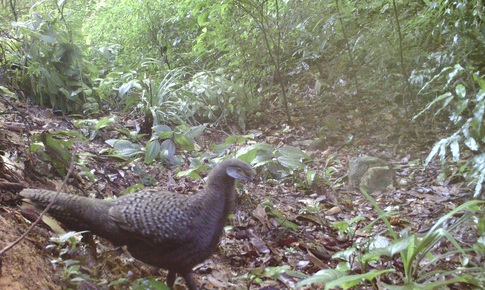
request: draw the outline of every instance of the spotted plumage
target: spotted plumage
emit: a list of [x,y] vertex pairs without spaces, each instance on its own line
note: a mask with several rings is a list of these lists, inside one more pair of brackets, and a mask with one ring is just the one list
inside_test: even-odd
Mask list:
[[[111,241],[114,245],[126,245],[129,251],[136,259],[157,267],[168,269],[167,283],[172,289],[177,273],[184,278],[189,289],[197,289],[196,283],[192,276],[192,268],[206,259],[215,251],[228,215],[233,209],[235,201],[235,179],[251,179],[254,175],[252,168],[245,162],[235,159],[227,159],[216,166],[210,173],[204,191],[191,195],[185,195],[169,192],[152,192],[148,191],[125,195],[115,200],[101,200],[60,193],[49,213],[69,228],[75,230],[88,230]],[[55,196],[55,192],[41,189],[25,189],[20,194],[39,208],[45,208]]]

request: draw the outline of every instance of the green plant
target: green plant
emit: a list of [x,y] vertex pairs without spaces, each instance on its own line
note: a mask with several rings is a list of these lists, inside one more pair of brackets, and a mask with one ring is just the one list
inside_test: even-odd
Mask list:
[[[61,177],[65,177],[71,162],[71,154],[70,149],[79,136],[79,133],[75,131],[59,131],[51,133],[45,132],[38,135],[34,135],[32,138],[33,141],[30,147],[30,151],[37,154],[40,160],[48,163],[56,174]],[[66,137],[73,137],[75,138],[65,140],[57,138],[57,136]],[[77,157],[75,157],[73,162],[77,162]],[[35,165],[34,168],[38,168]],[[46,174],[44,171],[42,174]]]
[[335,178],[334,176],[335,176],[341,171],[340,167],[341,168],[339,160],[335,159],[334,160],[334,156],[329,156],[325,161],[325,167],[324,165],[325,170],[323,175],[322,178],[325,182],[326,185],[332,188],[337,188],[342,186],[342,181],[346,176],[347,178],[347,174],[342,175],[339,177]]
[[138,279],[131,285],[131,289],[134,290],[167,290],[171,289],[164,283],[153,279],[149,279],[142,278]]
[[[121,72],[133,71],[136,67],[141,74],[145,73],[157,79],[167,71],[176,68],[196,65],[196,60],[191,52],[192,46],[200,28],[197,23],[197,18],[192,11],[201,1],[150,0],[139,2],[135,2],[127,0],[108,0],[101,3],[93,2],[90,6],[90,15],[83,20],[83,31],[87,36],[87,42],[94,47],[90,52],[96,62],[107,73],[116,71]],[[148,65],[140,66],[149,59],[158,60]]]
[[265,210],[267,214],[275,219],[278,225],[282,226],[282,227],[290,229],[296,232],[300,231],[300,227],[296,224],[290,221],[285,217],[283,213],[275,209],[273,203],[269,201],[264,201],[266,202],[261,203],[261,205]]
[[245,274],[241,276],[237,277],[237,279],[247,279],[247,284],[248,290],[253,283],[262,283],[263,279],[267,278],[280,281],[282,283],[289,289],[293,288],[294,284],[290,283],[288,277],[295,278],[301,278],[305,276],[300,272],[292,270],[289,266],[285,265],[286,266],[268,267],[261,267],[252,271],[251,273]]
[[193,151],[195,149],[194,138],[196,138],[206,129],[203,125],[191,127],[180,125],[173,129],[165,125],[157,125],[152,128],[152,138],[143,146],[138,144],[124,139],[114,139],[106,140],[107,144],[113,147],[113,151],[116,156],[122,159],[125,159],[140,156],[144,156],[145,163],[149,164],[156,160],[160,160],[169,164],[180,164],[182,161],[181,157],[176,155],[176,148],[178,147],[189,152]]
[[251,156],[250,160],[256,168],[261,167],[263,168],[262,174],[268,177],[280,180],[283,179],[289,179],[298,188],[310,188],[318,177],[315,171],[311,170],[307,164],[313,159],[299,148],[292,146],[284,146],[276,149],[265,143],[257,143],[241,149],[236,153],[236,156],[245,155]]
[[59,256],[51,261],[54,267],[61,266],[63,270],[61,279],[68,287],[79,286],[79,283],[83,281],[95,281],[87,272],[82,271],[80,261],[75,259],[65,259],[80,248],[85,246],[79,240],[79,235],[80,235],[86,232],[69,232],[64,234],[50,238],[51,244],[47,245],[46,249],[56,252]]
[[[91,88],[91,77],[97,73],[96,69],[87,59],[81,48],[75,41],[76,32],[74,23],[69,23],[63,12],[64,7],[58,6],[47,12],[38,12],[35,6],[28,20],[17,22],[12,26],[20,32],[22,49],[12,54],[11,58],[23,67],[21,71],[22,89],[27,92],[35,103],[44,106],[50,106],[69,113],[79,111],[87,100],[91,105],[84,108],[86,113],[98,112],[94,104],[97,100]],[[58,5],[63,5],[60,1]]]
[[[387,217],[392,213],[387,213],[380,209],[375,200],[363,190],[364,195],[371,203],[379,214],[379,218],[365,228],[370,229],[374,223],[381,219],[386,226],[387,232],[391,239],[381,234],[343,251],[336,253],[333,257],[347,262],[339,265],[337,269],[321,270],[314,275],[298,283],[297,287],[314,283],[325,283],[325,290],[338,286],[346,289],[360,284],[362,279],[372,282],[377,276],[390,274],[397,271],[397,269],[389,269],[380,271],[367,269],[378,262],[385,263],[397,255],[401,258],[404,273],[402,281],[393,282],[396,286],[383,284],[388,289],[434,289],[455,283],[465,283],[477,286],[484,282],[479,275],[485,270],[483,266],[475,264],[467,255],[473,253],[480,255],[483,253],[484,239],[484,226],[480,224],[485,202],[475,200],[464,203],[440,218],[426,234],[422,235],[409,233],[408,228],[397,235]],[[453,230],[474,222],[478,229],[481,237],[473,247],[465,248],[453,237]],[[461,267],[452,270],[442,269],[429,270],[430,266],[435,265],[439,262],[456,255],[460,255]],[[445,240],[454,246],[453,250],[440,251],[437,245]],[[352,223],[341,222],[334,224],[343,232],[348,232]],[[447,227],[447,222],[460,212],[464,212],[454,223]],[[354,262],[359,264],[363,274],[351,274],[355,266]]]
[[462,170],[464,176],[469,180],[470,184],[475,184],[475,190],[474,197],[478,197],[482,191],[483,183],[485,180],[485,128],[483,124],[485,112],[485,79],[477,73],[473,74],[472,79],[478,84],[478,88],[474,87],[465,69],[458,64],[453,67],[446,67],[423,86],[422,91],[429,87],[436,82],[443,83],[443,87],[439,86],[439,90],[444,92],[431,101],[428,106],[414,117],[414,120],[424,113],[430,111],[433,106],[442,103],[442,106],[435,112],[435,116],[441,112],[446,110],[450,120],[457,129],[451,136],[442,139],[434,145],[426,160],[425,165],[428,165],[433,158],[438,155],[445,173],[447,162],[446,160],[447,148],[449,148],[454,163],[459,164],[461,160],[461,154],[468,150],[473,153],[468,155],[467,161],[465,166]]
[[100,130],[109,126],[115,123],[116,119],[115,116],[109,116],[99,119],[89,119],[77,120],[74,122],[76,127],[80,129],[84,136],[85,136],[90,140],[94,140],[94,139],[98,134]]
[[[307,164],[312,160],[310,156],[300,149],[293,146],[285,146],[277,148],[265,143],[255,143],[251,145],[245,145],[249,141],[255,137],[251,134],[246,135],[234,135],[227,137],[223,143],[212,146],[213,154],[219,157],[226,155],[228,150],[233,150],[235,157],[252,164],[256,168],[262,168],[261,175],[271,179],[284,180],[289,180],[294,183],[296,187],[307,189],[320,179],[316,172],[310,169]],[[194,168],[179,173],[179,177],[195,173],[198,169]]]
[[196,119],[200,122],[210,122],[216,125],[237,124],[245,131],[248,115],[254,112],[259,106],[257,99],[252,94],[247,94],[245,85],[240,82],[233,81],[233,77],[224,75],[224,69],[219,69],[214,72],[204,71],[195,73],[188,82],[182,89],[187,97],[186,101],[190,103]]

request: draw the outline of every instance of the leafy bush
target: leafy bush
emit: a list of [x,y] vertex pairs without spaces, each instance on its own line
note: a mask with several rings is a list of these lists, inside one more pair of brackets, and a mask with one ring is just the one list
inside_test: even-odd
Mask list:
[[437,83],[443,86],[438,85],[438,90],[445,92],[438,96],[423,110],[415,117],[415,119],[424,113],[430,111],[433,106],[442,103],[442,106],[436,111],[435,116],[443,111],[450,116],[449,118],[456,130],[451,136],[442,139],[435,144],[432,149],[426,160],[426,165],[438,154],[443,168],[443,172],[447,172],[446,167],[447,163],[446,158],[447,148],[449,147],[454,162],[459,165],[465,151],[472,152],[472,154],[466,154],[467,161],[465,165],[460,168],[460,172],[471,184],[475,184],[475,190],[474,197],[478,197],[483,189],[483,184],[485,180],[485,128],[483,124],[485,112],[485,79],[476,73],[470,78],[466,70],[461,65],[456,65],[453,67],[446,67],[438,74],[433,77],[430,81],[426,83],[422,90],[426,89]]
[[[14,27],[21,31],[22,52],[17,55],[16,61],[22,65],[22,87],[35,103],[44,106],[50,106],[69,113],[79,111],[88,98],[91,103],[96,102],[91,87],[91,76],[96,74],[97,70],[86,58],[80,47],[73,41],[73,34],[78,33],[71,28],[67,22],[61,20],[62,16],[54,11],[42,14],[34,11],[28,21],[14,23]],[[95,106],[87,107],[88,113],[96,111]]]
[[[483,283],[482,273],[485,269],[482,265],[475,264],[469,256],[470,252],[482,256],[485,243],[485,232],[483,226],[483,208],[485,202],[474,200],[461,205],[442,217],[423,235],[409,233],[409,229],[405,229],[399,234],[394,231],[388,217],[392,213],[387,213],[380,209],[375,200],[365,192],[363,193],[379,214],[379,220],[383,221],[386,226],[387,234],[391,239],[382,233],[354,244],[351,248],[334,254],[333,258],[344,260],[336,269],[328,269],[322,270],[298,283],[296,287],[317,283],[325,284],[325,289],[336,287],[347,289],[360,285],[363,279],[375,284],[374,279],[379,276],[390,275],[402,269],[403,273],[396,277],[402,277],[402,281],[391,280],[392,285],[380,282],[387,289],[427,289],[434,289],[457,283],[464,283],[477,286]],[[474,225],[478,230],[480,237],[472,247],[463,248],[461,244],[453,237],[453,230],[465,225]],[[459,254],[462,267],[450,270],[446,269],[437,269],[429,272],[429,267],[454,256]],[[351,221],[334,223],[335,227],[341,232],[353,235],[353,224],[363,219],[358,217]],[[455,249],[446,251],[437,249],[439,242],[448,241]],[[392,262],[392,269],[378,270],[369,268],[385,265]],[[465,212],[449,226],[448,221],[461,212]],[[361,230],[370,230],[377,220]],[[353,274],[356,269],[363,272],[362,274]],[[400,261],[395,260],[396,255],[400,256]],[[396,267],[396,263],[403,264]],[[395,285],[403,283],[403,286]]]
[[194,105],[189,103],[180,88],[183,84],[184,71],[180,69],[168,72],[162,79],[157,87],[156,80],[150,77],[146,77],[141,80],[136,78],[137,73],[129,74],[129,80],[119,87],[119,98],[125,106],[126,109],[132,110],[132,112],[141,111],[145,117],[142,132],[149,133],[149,128],[162,124],[194,124]]
[[244,131],[246,127],[247,116],[255,111],[259,106],[258,101],[250,95],[246,94],[244,85],[231,81],[223,75],[217,72],[213,73],[205,71],[205,72],[196,73],[186,85],[182,89],[187,97],[186,102],[190,104],[195,118],[202,122],[210,122],[214,124],[238,124]]
[[77,288],[81,286],[84,281],[95,281],[96,279],[90,276],[91,275],[81,268],[82,263],[78,259],[69,258],[74,254],[76,256],[75,252],[80,252],[80,249],[86,246],[84,243],[80,242],[80,235],[87,232],[68,232],[50,239],[50,244],[45,248],[58,254],[59,256],[51,261],[54,267],[58,266],[62,267],[62,273],[61,280],[66,288],[76,287]]
[[182,158],[176,154],[177,147],[188,152],[192,152],[195,148],[193,139],[199,136],[205,129],[204,125],[191,127],[180,125],[173,129],[165,125],[157,125],[152,128],[152,136],[149,142],[147,142],[145,146],[123,139],[111,139],[106,141],[107,144],[113,147],[113,151],[116,156],[122,159],[126,159],[140,156],[144,156],[145,163],[149,164],[156,160],[173,165],[182,163]]
[[[92,11],[83,24],[83,30],[88,37],[87,42],[95,47],[91,51],[96,63],[101,64],[105,63],[110,70],[105,70],[105,73],[116,71],[126,72],[139,67],[140,72],[159,77],[158,73],[164,74],[168,71],[177,68],[193,65],[194,61],[190,54],[191,48],[199,29],[196,18],[192,14],[192,10],[200,1],[149,0],[136,2],[127,0],[109,0],[98,3],[93,2],[90,6]],[[140,64],[150,59],[158,60],[150,65],[141,67]]]

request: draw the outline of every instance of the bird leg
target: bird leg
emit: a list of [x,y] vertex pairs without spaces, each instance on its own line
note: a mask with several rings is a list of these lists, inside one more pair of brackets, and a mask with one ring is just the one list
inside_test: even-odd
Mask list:
[[[193,277],[191,272],[187,272],[189,273],[179,273],[184,279],[186,283],[187,288],[190,290],[197,290],[199,289]],[[174,284],[176,277],[177,272],[173,271],[174,270],[169,270],[168,275],[167,273],[166,283],[169,288],[173,290],[174,288]]]
[[199,289],[196,282],[195,281],[193,277],[191,272],[187,272],[189,273],[181,273],[181,275],[184,279],[188,288],[188,289],[193,290],[197,290]]
[[171,289],[173,289],[174,284],[176,276],[176,272],[171,270],[169,270],[167,275],[166,282],[167,286]]

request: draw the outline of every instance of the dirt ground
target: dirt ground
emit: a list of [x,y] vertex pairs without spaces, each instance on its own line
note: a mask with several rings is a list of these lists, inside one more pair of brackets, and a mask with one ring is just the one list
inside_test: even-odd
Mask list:
[[[58,273],[54,270],[49,258],[42,246],[41,241],[47,241],[46,237],[47,231],[44,231],[44,234],[40,234],[41,230],[37,229],[34,233],[19,243],[1,257],[1,261],[0,289],[24,290],[25,289],[59,289],[59,282]],[[22,216],[15,210],[10,210],[7,208],[0,208],[0,248],[2,249],[12,242],[19,238],[27,229],[28,225]]]

